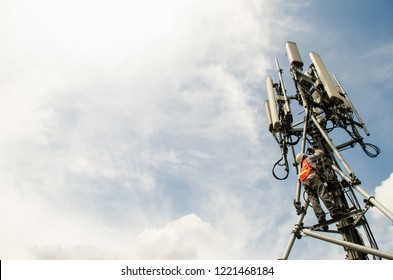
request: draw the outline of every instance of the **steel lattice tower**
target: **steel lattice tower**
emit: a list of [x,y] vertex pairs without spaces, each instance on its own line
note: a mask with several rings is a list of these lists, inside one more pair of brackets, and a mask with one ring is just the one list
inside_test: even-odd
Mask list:
[[[370,207],[375,207],[393,222],[393,214],[361,187],[361,183],[340,152],[359,144],[368,156],[375,157],[381,152],[377,146],[365,142],[359,131],[361,130],[369,137],[369,132],[357,111],[337,78],[333,75],[334,81],[327,70],[320,56],[313,52],[308,53],[312,63],[306,72],[302,71],[304,64],[295,42],[286,42],[286,51],[290,65],[290,70],[296,93],[289,96],[283,80],[283,72],[276,57],[275,61],[278,75],[278,83],[273,82],[271,75],[266,80],[268,99],[264,104],[269,124],[269,129],[281,149],[281,159],[273,165],[273,174],[276,179],[283,180],[287,178],[289,173],[289,164],[288,153],[292,152],[293,164],[298,174],[299,166],[295,160],[295,146],[297,151],[305,153],[307,147],[316,147],[324,151],[324,158],[318,163],[319,173],[326,187],[332,195],[335,203],[343,210],[344,214],[328,221],[324,224],[307,225],[303,223],[309,204],[308,198],[302,195],[302,186],[298,180],[297,184],[294,205],[298,217],[284,253],[281,259],[288,259],[291,250],[296,239],[305,236],[336,244],[343,247],[346,253],[346,259],[361,260],[369,259],[369,254],[374,259],[393,259],[393,254],[379,249],[370,227],[366,218],[366,214]],[[342,134],[349,139],[338,145],[334,144],[331,136],[333,132]],[[302,119],[294,121],[291,105],[296,102],[300,107]],[[282,177],[278,177],[275,171],[276,167],[284,167],[286,174]],[[336,230],[323,230],[322,226],[336,225]],[[340,239],[329,236],[326,232],[333,234],[342,235]],[[365,200],[360,203],[357,198],[356,194],[363,196]],[[364,239],[363,235],[367,238],[367,246]]]

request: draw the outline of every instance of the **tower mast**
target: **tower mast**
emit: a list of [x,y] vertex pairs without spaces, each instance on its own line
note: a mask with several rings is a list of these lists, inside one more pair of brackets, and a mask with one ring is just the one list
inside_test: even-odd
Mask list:
[[[275,59],[279,81],[275,84],[271,76],[267,77],[266,82],[268,97],[264,104],[269,126],[269,130],[281,148],[281,158],[273,167],[273,174],[276,179],[283,180],[287,179],[289,172],[289,151],[291,151],[294,167],[298,175],[300,167],[295,160],[295,151],[305,153],[307,147],[316,147],[324,151],[324,156],[318,165],[320,175],[326,187],[331,194],[335,203],[345,213],[337,217],[328,220],[323,224],[305,225],[304,220],[310,203],[306,197],[302,199],[302,187],[299,181],[297,183],[294,204],[298,217],[284,253],[281,259],[288,259],[295,240],[304,237],[311,237],[343,247],[346,253],[346,259],[359,260],[369,259],[371,254],[373,259],[393,259],[393,254],[379,249],[366,217],[367,212],[372,206],[378,209],[393,222],[393,214],[372,196],[367,193],[362,187],[359,179],[341,154],[341,150],[353,148],[358,144],[369,157],[376,157],[381,152],[377,146],[365,142],[359,131],[363,131],[369,137],[369,131],[336,76],[331,77],[320,56],[314,52],[309,53],[311,64],[307,72],[303,71],[304,64],[297,47],[296,43],[288,41],[285,46],[290,65],[290,71],[295,88],[295,95],[288,95],[279,63],[277,58]],[[340,144],[334,144],[330,134],[339,130],[348,140]],[[298,104],[303,118],[294,122],[291,106],[294,102]],[[275,171],[280,166],[284,167],[286,176],[278,177]],[[361,204],[358,200],[356,194],[360,194],[365,199]],[[326,230],[327,225],[335,225],[337,230]],[[328,233],[337,235],[342,238],[331,237]]]

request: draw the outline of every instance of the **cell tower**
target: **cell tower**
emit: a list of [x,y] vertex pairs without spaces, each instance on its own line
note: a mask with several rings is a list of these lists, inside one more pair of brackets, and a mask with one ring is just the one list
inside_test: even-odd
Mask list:
[[[375,207],[393,222],[393,214],[361,187],[361,183],[340,152],[359,144],[366,154],[371,157],[376,157],[381,152],[377,146],[364,142],[358,130],[362,130],[368,137],[370,135],[365,125],[338,79],[333,75],[334,81],[328,72],[320,56],[313,52],[308,53],[312,63],[307,71],[303,72],[303,62],[295,42],[286,42],[286,52],[289,60],[291,73],[296,93],[289,96],[283,80],[283,72],[276,57],[275,61],[278,75],[278,83],[273,82],[272,77],[268,76],[266,80],[268,99],[264,104],[269,124],[269,129],[281,150],[281,159],[274,164],[272,172],[276,179],[284,180],[288,177],[289,169],[288,151],[292,152],[293,164],[298,175],[300,168],[295,159],[295,151],[305,153],[308,147],[316,147],[324,152],[324,157],[318,162],[318,173],[332,197],[335,204],[341,208],[343,214],[325,222],[312,225],[305,225],[304,220],[310,203],[305,193],[302,196],[302,186],[298,179],[294,203],[296,213],[298,217],[284,253],[281,259],[288,259],[295,240],[304,237],[312,237],[322,241],[329,242],[343,247],[346,253],[346,259],[357,260],[367,260],[370,254],[373,259],[393,259],[393,254],[379,249],[370,227],[366,218],[366,214],[370,207]],[[333,143],[333,133],[339,133],[342,138],[349,137],[342,143],[337,145]],[[299,104],[300,114],[293,114],[291,107],[292,102]],[[276,175],[276,167],[282,167],[285,171],[284,175],[280,177]],[[360,204],[356,194],[363,196],[364,200]],[[337,230],[328,230],[328,225],[335,226]],[[294,115],[303,117],[299,121],[294,120]],[[366,245],[363,235],[367,238],[368,244]],[[337,233],[338,238],[334,237]]]

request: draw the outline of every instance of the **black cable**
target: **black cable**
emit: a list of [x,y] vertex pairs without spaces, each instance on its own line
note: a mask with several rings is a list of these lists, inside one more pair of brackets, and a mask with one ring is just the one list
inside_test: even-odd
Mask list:
[[[282,157],[273,165],[272,172],[273,176],[278,180],[284,180],[288,178],[289,174],[289,169],[288,162],[285,160],[283,164],[280,164],[281,161],[284,160],[284,157]],[[283,177],[279,177],[275,174],[275,170],[277,166],[285,166],[286,175]]]
[[[367,155],[372,158],[373,158],[377,157],[380,153],[381,152],[380,148],[375,145],[368,143],[361,143],[362,148]],[[372,148],[375,152],[376,153],[373,153],[367,150],[367,146]]]
[[294,142],[292,139],[292,136],[289,136],[288,139],[289,141],[286,143],[293,146],[296,145],[297,145],[297,144],[301,138],[300,136],[297,136],[297,138]]

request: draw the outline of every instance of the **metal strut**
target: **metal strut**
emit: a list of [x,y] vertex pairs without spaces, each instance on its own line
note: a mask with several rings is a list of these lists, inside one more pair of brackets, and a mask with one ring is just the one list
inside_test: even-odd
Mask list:
[[[291,95],[287,93],[287,89],[284,83],[283,72],[276,57],[275,59],[279,83],[274,83],[270,75],[267,80],[268,100],[265,101],[265,109],[269,125],[269,130],[280,146],[281,154],[281,159],[274,164],[273,170],[273,176],[280,180],[288,179],[289,169],[288,150],[292,150],[293,165],[297,174],[299,174],[299,166],[296,162],[295,149],[299,144],[298,152],[305,153],[307,146],[316,147],[324,151],[325,156],[319,165],[319,172],[326,187],[330,192],[336,205],[345,213],[322,224],[312,225],[304,225],[309,201],[305,197],[303,207],[301,199],[302,185],[297,181],[294,205],[298,217],[284,252],[281,259],[288,259],[296,239],[300,239],[305,236],[336,244],[344,248],[347,259],[369,259],[368,255],[372,255],[374,259],[393,259],[393,254],[379,250],[366,217],[367,210],[371,207],[375,207],[393,222],[393,214],[372,196],[363,189],[359,180],[340,152],[345,149],[353,148],[359,143],[361,147],[368,156],[377,157],[381,150],[375,145],[363,142],[363,138],[359,132],[359,128],[369,137],[369,132],[346,92],[336,76],[332,79],[319,55],[313,52],[310,53],[311,64],[307,72],[303,72],[304,64],[295,42],[286,42],[286,50],[290,65],[290,71],[295,88],[295,93]],[[336,145],[329,134],[339,129],[351,138],[344,143]],[[291,102],[297,102],[300,108],[302,120],[294,120],[291,106]],[[341,235],[342,240],[323,235],[327,226],[336,224],[336,230],[328,230],[329,233]],[[275,169],[279,166],[284,167],[286,174],[280,177],[275,174]],[[355,191],[365,198],[363,207],[356,198]],[[359,231],[364,231],[367,238],[369,246],[365,245],[362,235]],[[370,152],[368,146],[375,152]]]

